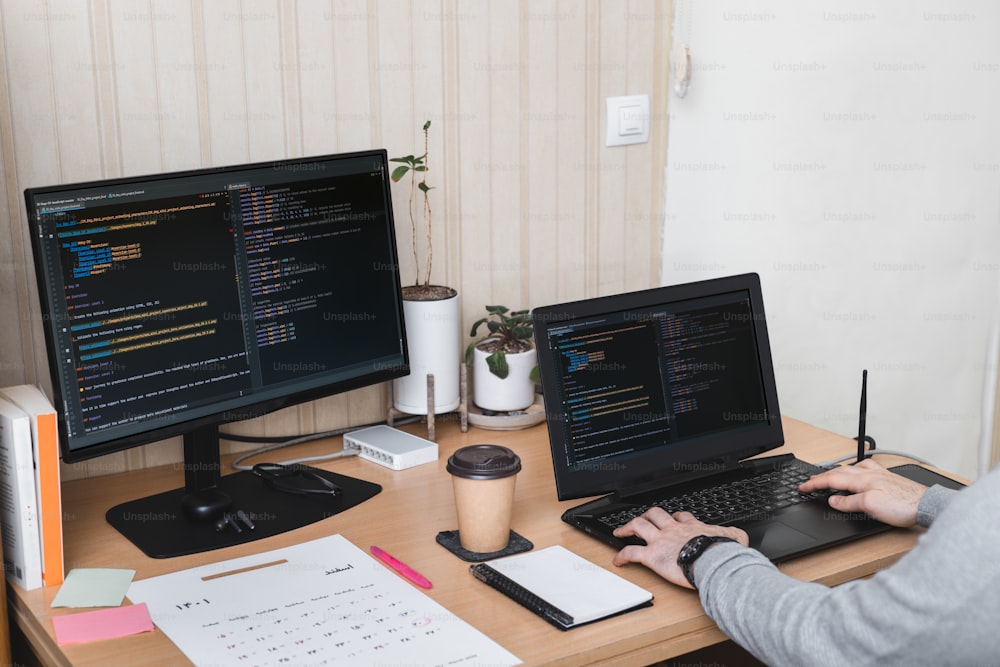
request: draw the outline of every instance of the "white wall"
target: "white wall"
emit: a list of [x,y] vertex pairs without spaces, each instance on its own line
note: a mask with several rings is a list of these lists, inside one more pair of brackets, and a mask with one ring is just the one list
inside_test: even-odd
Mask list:
[[833,1],[728,2],[680,0],[674,40],[689,38],[695,72],[686,97],[671,96],[662,282],[671,283],[749,271],[761,273],[782,412],[846,435],[856,434],[861,371],[868,368],[868,430],[882,448],[902,449],[973,478],[985,466],[984,443],[990,438],[1000,274],[1000,5],[991,0],[939,3],[898,0],[877,3]]

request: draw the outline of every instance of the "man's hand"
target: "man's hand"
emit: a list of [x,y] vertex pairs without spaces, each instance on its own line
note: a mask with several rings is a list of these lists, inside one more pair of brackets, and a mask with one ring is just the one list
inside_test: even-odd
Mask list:
[[677,563],[678,553],[686,542],[697,535],[716,535],[729,537],[746,546],[749,542],[748,536],[742,529],[705,524],[686,511],[671,515],[662,509],[654,507],[613,532],[616,537],[636,536],[646,542],[645,546],[635,545],[626,546],[615,555],[612,563],[618,567],[631,562],[643,564],[670,582],[688,588],[692,588]]
[[889,471],[868,458],[855,465],[838,467],[815,476],[800,486],[799,490],[805,493],[826,489],[833,489],[847,492],[852,495],[833,495],[828,500],[830,507],[843,512],[864,512],[876,519],[894,526],[907,527],[915,525],[918,505],[927,487]]

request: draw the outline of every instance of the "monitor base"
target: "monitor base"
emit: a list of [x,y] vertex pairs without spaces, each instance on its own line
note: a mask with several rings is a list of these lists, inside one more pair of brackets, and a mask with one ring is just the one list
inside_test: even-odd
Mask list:
[[343,492],[337,496],[303,496],[274,490],[248,470],[219,477],[218,490],[232,498],[230,513],[244,512],[254,525],[253,529],[238,519],[217,531],[216,521],[192,519],[182,508],[182,501],[187,491],[181,488],[126,502],[111,508],[106,514],[107,521],[150,558],[166,558],[187,555],[245,543],[287,532],[333,516],[373,497],[381,491],[381,485],[315,468],[310,469],[339,486]]

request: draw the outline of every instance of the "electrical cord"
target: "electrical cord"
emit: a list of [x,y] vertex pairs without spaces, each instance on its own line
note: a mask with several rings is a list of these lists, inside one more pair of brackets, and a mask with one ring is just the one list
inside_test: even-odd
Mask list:
[[[231,464],[232,469],[247,471],[252,470],[253,466],[240,464],[245,460],[264,453],[315,440],[338,436],[348,432],[367,427],[387,423],[379,422],[367,425],[354,426],[288,438],[287,436],[248,436],[220,433],[220,439],[242,442],[267,442],[271,444],[243,454],[236,458]],[[280,462],[280,465],[287,466],[303,463],[331,460],[358,455],[358,450],[342,450],[334,453],[301,458]],[[415,422],[420,418],[416,416],[395,422],[401,425]]]
[[[873,437],[865,435],[866,450],[865,459],[875,454],[886,455],[894,455],[910,459],[924,465],[935,467],[933,463],[912,454],[902,451],[881,449],[876,451],[876,443]],[[821,468],[829,469],[839,464],[849,460],[853,460],[857,458],[857,454],[850,454],[832,460],[814,464]],[[856,436],[853,440],[858,441]]]

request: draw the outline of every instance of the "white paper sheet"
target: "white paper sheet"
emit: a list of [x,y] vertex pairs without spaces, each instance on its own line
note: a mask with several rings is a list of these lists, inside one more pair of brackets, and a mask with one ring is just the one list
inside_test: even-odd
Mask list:
[[287,665],[348,665],[390,663],[413,665],[516,665],[521,661],[496,643],[402,579],[339,534],[281,549],[133,582],[127,595],[133,603],[145,602],[155,623],[194,664]]

